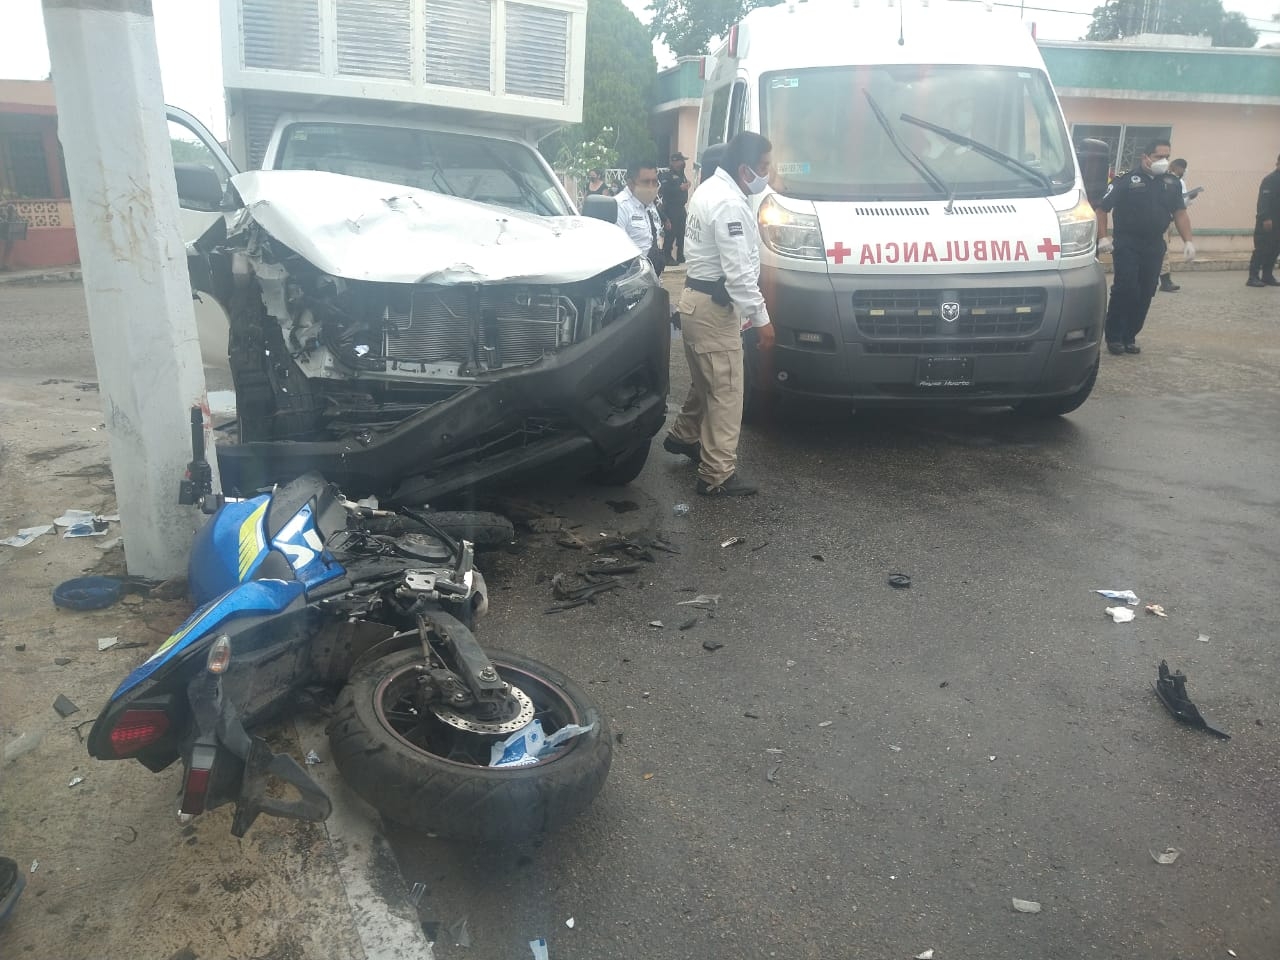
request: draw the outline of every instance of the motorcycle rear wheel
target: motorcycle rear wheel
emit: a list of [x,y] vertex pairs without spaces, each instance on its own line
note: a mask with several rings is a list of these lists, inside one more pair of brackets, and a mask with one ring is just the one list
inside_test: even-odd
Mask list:
[[411,711],[409,693],[424,665],[420,650],[392,653],[356,671],[340,694],[329,733],[334,759],[348,784],[383,815],[410,828],[452,839],[516,840],[557,829],[586,809],[604,784],[612,759],[612,736],[605,718],[576,682],[534,659],[499,651],[486,651],[503,679],[523,690],[531,699],[547,736],[565,724],[596,725],[531,766],[487,767],[489,746],[505,737],[458,731],[433,716],[421,717]]

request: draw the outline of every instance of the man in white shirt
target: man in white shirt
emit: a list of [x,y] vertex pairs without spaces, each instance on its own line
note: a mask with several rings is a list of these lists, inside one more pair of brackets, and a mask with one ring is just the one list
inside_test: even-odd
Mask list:
[[685,254],[687,275],[679,306],[684,345],[692,381],[690,393],[664,444],[666,450],[699,461],[697,491],[698,495],[754,495],[758,490],[737,471],[737,452],[743,405],[743,329],[756,326],[761,351],[773,350],[774,333],[759,285],[759,232],[749,195],[761,193],[767,186],[771,160],[771,143],[759,134],[743,132],[726,145],[720,167],[695,190],[687,211]]
[[659,276],[665,267],[665,258],[662,253],[661,219],[655,203],[659,190],[659,182],[656,165],[639,163],[629,166],[626,175],[627,186],[617,196],[617,225],[626,232],[636,246],[650,261]]

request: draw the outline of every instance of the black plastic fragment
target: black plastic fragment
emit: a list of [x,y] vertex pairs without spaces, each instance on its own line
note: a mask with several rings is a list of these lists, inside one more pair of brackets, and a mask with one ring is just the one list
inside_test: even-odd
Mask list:
[[1231,739],[1230,735],[1210,725],[1187,695],[1185,687],[1187,676],[1180,670],[1171,673],[1166,661],[1162,660],[1158,669],[1158,678],[1153,687],[1157,696],[1175,718],[1196,728],[1204,730],[1222,739]]
[[905,589],[910,588],[912,584],[911,577],[905,574],[896,573],[890,575],[887,582],[892,587],[898,589]]

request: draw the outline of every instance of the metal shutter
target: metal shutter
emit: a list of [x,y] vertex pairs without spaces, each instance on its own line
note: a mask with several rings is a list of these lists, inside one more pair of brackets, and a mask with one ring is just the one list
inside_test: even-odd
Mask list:
[[425,6],[426,20],[426,54],[425,79],[426,83],[490,92],[492,88],[491,50],[492,40],[493,0],[428,0]]
[[411,79],[410,0],[337,0],[337,69],[339,74],[407,81]]
[[507,46],[505,68],[506,92],[515,94],[564,103],[567,95],[568,41],[569,12],[508,2],[506,9]]
[[240,0],[244,67],[249,68],[274,69],[318,73],[321,67],[319,0]]

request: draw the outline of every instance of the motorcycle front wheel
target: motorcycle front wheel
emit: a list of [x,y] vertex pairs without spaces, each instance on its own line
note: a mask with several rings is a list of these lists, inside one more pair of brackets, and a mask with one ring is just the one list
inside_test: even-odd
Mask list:
[[488,767],[491,746],[507,735],[464,731],[415,706],[414,692],[425,668],[421,650],[405,650],[383,657],[355,672],[339,696],[329,734],[334,759],[348,784],[384,816],[406,826],[442,837],[458,839],[516,840],[557,829],[586,809],[604,784],[612,760],[612,736],[605,718],[576,683],[543,663],[511,653],[486,651],[502,679],[524,692],[547,736],[566,725],[594,726],[528,766]]

